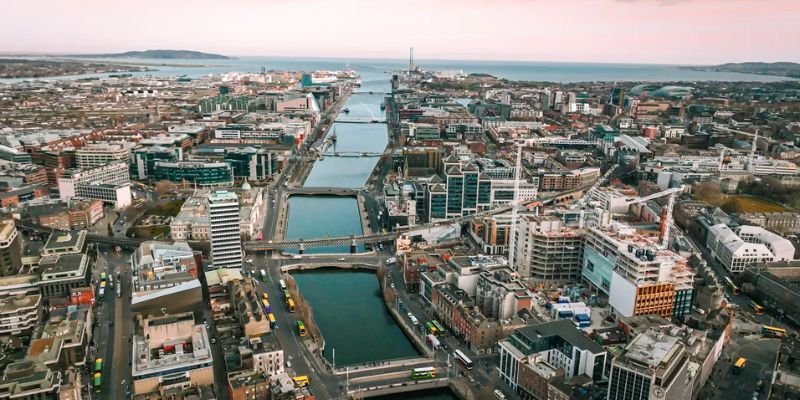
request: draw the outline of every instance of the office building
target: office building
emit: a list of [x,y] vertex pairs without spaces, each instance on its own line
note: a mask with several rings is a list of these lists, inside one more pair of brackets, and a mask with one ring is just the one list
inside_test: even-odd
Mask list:
[[129,168],[126,163],[114,163],[93,168],[74,170],[65,170],[63,175],[58,180],[58,185],[60,200],[66,201],[72,198],[97,199],[107,204],[112,204],[116,209],[124,208],[130,205],[132,201],[132,196],[130,187]]
[[242,248],[239,219],[240,211],[239,198],[235,193],[228,191],[214,191],[209,193],[207,197],[210,226],[211,255],[215,268],[242,268]]
[[18,337],[30,335],[39,323],[41,319],[43,307],[42,300],[42,296],[38,294],[24,295],[20,294],[12,297],[8,297],[0,300],[0,337],[18,336]]
[[582,279],[599,291],[609,296],[609,303],[617,316],[626,316],[655,314],[667,318],[682,318],[690,312],[693,295],[694,271],[690,268],[686,259],[673,251],[660,249],[657,237],[645,231],[640,231],[624,223],[615,222],[606,228],[589,228],[585,231],[582,261]]
[[154,164],[154,170],[153,179],[158,180],[166,180],[179,183],[185,182],[185,183],[201,187],[224,187],[232,185],[233,181],[233,173],[230,165],[224,162],[208,162],[186,161],[169,162],[165,161],[156,161]]
[[53,399],[58,398],[63,374],[59,371],[53,371],[47,368],[43,363],[27,360],[21,360],[9,364],[5,367],[0,384],[0,399],[4,400],[9,399]]
[[81,169],[85,169],[94,168],[117,162],[128,164],[130,160],[130,152],[129,148],[121,144],[99,143],[90,143],[75,149],[74,154],[77,167]]
[[554,284],[576,280],[580,275],[580,264],[582,249],[582,236],[579,231],[565,226],[561,218],[552,216],[520,215],[518,220],[515,246],[514,269],[524,278],[528,278],[543,284]]
[[0,224],[0,277],[11,276],[18,274],[22,266],[21,258],[22,254],[22,246],[20,237],[14,223],[6,222]]
[[138,180],[154,179],[155,175],[155,167],[157,162],[173,162],[181,159],[182,152],[180,147],[166,147],[155,145],[156,146],[140,147],[133,151],[133,158],[131,164],[131,174]]
[[130,264],[134,273],[132,282],[134,292],[144,292],[169,288],[185,282],[197,279],[199,269],[195,254],[186,242],[175,242],[171,244],[160,242],[149,241],[141,244],[131,256]]
[[53,204],[46,204],[31,206],[28,207],[28,213],[32,220],[43,226],[59,230],[76,230],[87,229],[92,226],[104,216],[103,202],[100,200],[93,200],[75,199],[68,202],[61,202]]
[[508,319],[524,308],[530,308],[530,303],[532,296],[528,291],[526,287],[519,279],[518,275],[508,267],[500,267],[498,268],[493,268],[482,271],[477,281],[477,286],[475,298],[475,305],[480,309],[482,314],[490,318],[503,319]]
[[517,394],[526,399],[536,398],[537,391],[540,396],[542,391],[534,389],[533,385],[526,384],[525,376],[533,373],[540,374],[549,379],[554,379],[557,368],[562,370],[563,378],[567,380],[580,376],[589,382],[598,382],[606,380],[606,370],[610,357],[602,347],[582,334],[570,320],[560,320],[517,329],[507,338],[498,342],[500,350],[500,360],[498,368],[501,379],[513,389]]
[[195,324],[193,312],[181,313],[156,317],[139,316],[135,334],[132,338],[132,390],[133,395],[154,392],[162,388],[174,386],[192,386],[214,384],[213,359],[209,335],[205,326],[201,324]]
[[692,379],[689,374],[690,358],[685,345],[677,338],[654,330],[650,330],[635,337],[625,348],[622,353],[612,361],[608,389],[608,400],[647,400],[654,399],[687,400],[692,399]]
[[712,225],[708,230],[706,245],[716,261],[721,263],[729,272],[736,273],[744,271],[749,264],[757,264],[775,261],[786,261],[794,259],[794,247],[790,241],[761,227],[748,225],[739,227],[734,230],[724,224]]
[[600,178],[600,168],[582,168],[564,172],[549,172],[541,174],[539,178],[539,189],[542,191],[562,191],[569,190],[592,184],[595,181]]

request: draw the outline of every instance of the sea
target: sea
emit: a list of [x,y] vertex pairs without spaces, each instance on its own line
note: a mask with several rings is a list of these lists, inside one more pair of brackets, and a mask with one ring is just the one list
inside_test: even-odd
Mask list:
[[[676,65],[647,64],[594,63],[449,60],[415,60],[416,65],[423,70],[450,73],[483,73],[510,80],[564,83],[610,81],[655,82],[689,82],[712,81],[743,82],[775,82],[793,80],[785,77],[739,73],[688,70]],[[212,60],[182,59],[89,59],[95,61],[121,62],[147,65],[157,71],[135,72],[134,75],[153,76],[184,76],[192,78],[229,72],[258,72],[262,70],[295,71],[342,70],[349,68],[358,71],[363,77],[376,78],[385,74],[387,81],[390,74],[408,68],[408,61],[396,59],[272,57],[240,57],[235,59]],[[36,80],[52,80],[106,77],[108,73],[41,78]],[[15,83],[32,79],[0,79],[1,83]]]

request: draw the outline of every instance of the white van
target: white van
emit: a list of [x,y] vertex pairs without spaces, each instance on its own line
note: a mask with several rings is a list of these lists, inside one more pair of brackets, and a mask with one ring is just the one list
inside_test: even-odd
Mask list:
[[294,255],[290,258],[294,260],[298,260],[302,259],[302,255]]
[[418,319],[415,316],[411,315],[409,317],[411,321],[414,325],[418,325],[419,323]]

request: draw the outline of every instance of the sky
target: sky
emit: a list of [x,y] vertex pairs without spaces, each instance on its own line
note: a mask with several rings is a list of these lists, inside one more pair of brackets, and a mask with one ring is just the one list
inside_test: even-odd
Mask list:
[[182,49],[211,52],[234,56],[283,56],[404,59],[413,45],[417,59],[498,60],[683,64],[710,64],[751,61],[800,61],[800,0],[190,0],[2,0],[3,21],[0,25],[0,53],[101,53],[151,49]]

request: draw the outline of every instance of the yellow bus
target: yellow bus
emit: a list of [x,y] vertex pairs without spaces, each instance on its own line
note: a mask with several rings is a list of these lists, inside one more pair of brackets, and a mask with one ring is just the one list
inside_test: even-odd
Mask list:
[[268,317],[270,324],[270,328],[273,329],[277,328],[277,322],[275,317],[274,314],[270,313],[269,312]]
[[296,385],[299,386],[304,387],[309,385],[309,378],[306,376],[299,376],[292,378]]
[[267,291],[262,293],[262,297],[264,300],[268,300],[269,298]]
[[754,309],[754,313],[757,315],[762,315],[764,311],[764,308],[760,305],[754,301],[751,300],[749,303],[752,308]]
[[733,372],[735,374],[737,374],[746,367],[746,359],[741,357],[740,356],[734,365]]
[[303,337],[306,336],[306,329],[303,322],[301,320],[297,320],[296,324],[298,329],[299,336]]
[[786,330],[781,328],[771,326],[763,325],[761,328],[761,333],[766,336],[769,336],[778,338],[782,338],[786,336]]
[[290,312],[295,312],[295,304],[293,300],[294,299],[289,298],[287,301],[287,304]]

